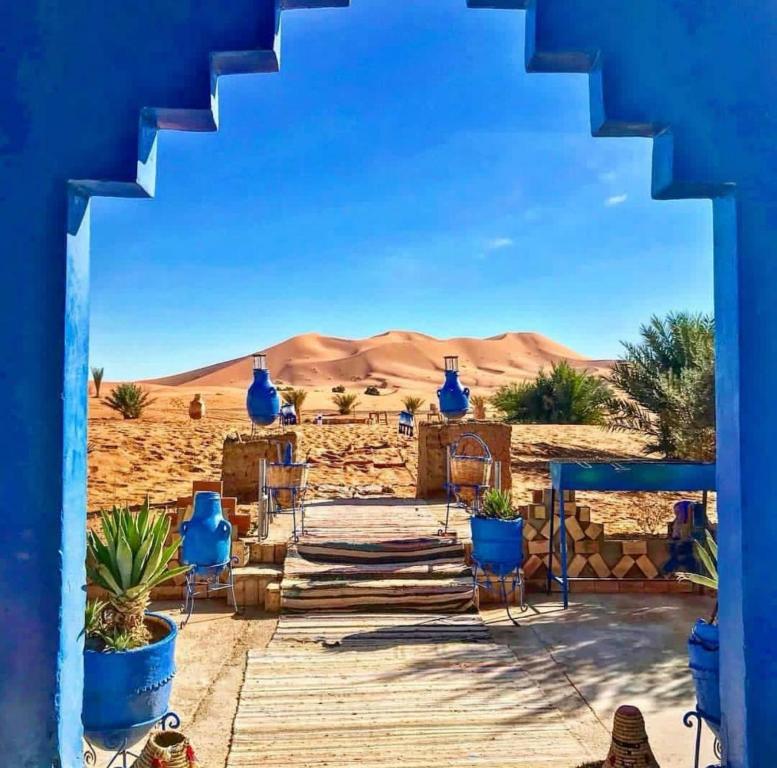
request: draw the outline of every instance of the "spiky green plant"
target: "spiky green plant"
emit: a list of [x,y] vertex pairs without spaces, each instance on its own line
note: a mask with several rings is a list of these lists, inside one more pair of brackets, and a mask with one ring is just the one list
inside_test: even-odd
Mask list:
[[716,455],[714,321],[710,316],[685,313],[674,313],[661,318],[655,316],[640,329],[641,341],[635,344],[624,343],[625,354],[613,367],[611,382],[626,396],[613,398],[609,406],[611,428],[646,433],[650,439],[646,453],[660,453],[670,458],[713,461]]
[[99,399],[100,395],[101,388],[104,376],[104,367],[92,367],[91,372],[95,387],[95,397]]
[[331,398],[340,415],[349,415],[353,413],[359,403],[359,400],[357,395],[353,393],[338,393]]
[[550,372],[540,371],[534,381],[509,384],[499,388],[491,401],[506,421],[513,423],[575,424],[601,425],[606,423],[607,407],[612,397],[611,391],[601,378],[587,371],[573,369],[566,360],[553,364]]
[[480,511],[478,512],[478,516],[491,519],[510,520],[516,519],[519,515],[518,511],[513,507],[511,492],[497,489],[490,489],[484,494]]
[[[680,572],[676,574],[678,581],[687,581],[713,590],[717,593],[719,584],[718,571],[718,549],[716,541],[710,531],[705,530],[706,542],[704,543],[694,540],[694,553],[697,560],[701,565],[705,573]],[[717,616],[717,602],[710,621],[713,624]]]
[[137,514],[126,508],[115,507],[102,515],[102,538],[90,530],[87,543],[87,573],[92,582],[109,591],[108,606],[101,612],[105,630],[104,636],[125,632],[130,633],[135,648],[148,642],[149,635],[144,623],[144,615],[150,600],[150,593],[153,588],[189,570],[189,566],[167,567],[179,547],[176,541],[165,547],[170,528],[170,521],[166,515],[152,513],[146,504]]
[[405,396],[402,400],[404,410],[414,415],[421,409],[425,402],[422,398],[414,396]]
[[307,397],[307,391],[303,389],[290,388],[282,393],[282,398],[285,403],[293,406],[298,417],[300,416],[302,407]]
[[146,408],[154,402],[149,393],[135,383],[122,383],[113,389],[105,401],[108,406],[122,415],[124,419],[138,419]]

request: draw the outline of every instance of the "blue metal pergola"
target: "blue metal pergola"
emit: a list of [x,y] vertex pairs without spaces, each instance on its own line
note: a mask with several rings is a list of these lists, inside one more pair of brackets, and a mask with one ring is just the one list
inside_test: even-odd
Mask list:
[[[549,466],[552,485],[547,589],[550,594],[554,581],[561,586],[564,608],[568,608],[569,579],[567,571],[567,544],[564,505],[564,491],[604,491],[703,492],[703,503],[706,509],[707,492],[716,490],[716,463],[675,461],[631,460],[590,461],[585,459],[550,461]],[[557,495],[559,500],[560,576],[553,573],[554,548],[555,504]]]

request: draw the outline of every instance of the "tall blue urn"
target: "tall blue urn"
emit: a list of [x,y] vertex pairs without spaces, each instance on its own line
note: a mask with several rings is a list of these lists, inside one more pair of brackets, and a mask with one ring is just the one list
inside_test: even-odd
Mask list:
[[85,735],[89,742],[99,748],[112,751],[131,745],[145,737],[168,712],[173,680],[175,673],[175,645],[178,632],[176,624],[169,618],[160,614],[148,613],[146,621],[156,641],[146,646],[128,651],[106,652],[88,649],[84,650],[84,691],[82,717]]
[[247,391],[246,405],[248,414],[253,424],[260,426],[269,426],[277,419],[280,413],[280,398],[277,391],[270,378],[270,373],[266,366],[266,355],[262,353],[254,356],[253,382]]
[[695,685],[697,701],[697,709],[715,735],[719,736],[721,713],[719,682],[719,627],[699,619],[693,627],[688,642],[689,665]]
[[451,356],[445,358],[445,380],[442,388],[437,390],[440,412],[449,420],[461,419],[467,414],[469,407],[469,398],[470,392],[469,388],[463,388],[459,380],[458,363],[458,358]]
[[181,556],[181,563],[194,566],[196,570],[206,570],[214,566],[226,564],[230,560],[231,552],[231,536],[232,524],[223,518],[220,494],[213,492],[199,492],[195,493],[192,518],[182,523],[180,528],[182,537]]
[[481,567],[490,571],[498,576],[504,576],[520,568],[523,562],[523,519],[505,520],[473,516],[470,520],[472,543],[472,557]]

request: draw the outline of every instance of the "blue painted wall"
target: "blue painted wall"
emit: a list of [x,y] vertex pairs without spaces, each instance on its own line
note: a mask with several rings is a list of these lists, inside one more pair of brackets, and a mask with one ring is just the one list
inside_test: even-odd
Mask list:
[[[27,767],[78,766],[83,585],[89,200],[91,194],[144,195],[154,191],[157,129],[213,130],[217,124],[217,74],[276,70],[279,11],[271,0],[30,0],[4,6],[5,35],[0,48],[0,70],[8,75],[0,108],[0,230],[3,236],[3,279],[0,283],[0,398],[5,422],[0,434],[0,487],[4,525],[0,527],[0,740],[7,763]],[[777,756],[777,730],[770,727],[771,712],[777,709],[777,661],[770,648],[777,629],[777,585],[770,568],[777,541],[777,519],[768,508],[769,481],[776,462],[777,407],[772,390],[777,372],[777,274],[777,109],[777,4],[759,0],[470,0],[471,6],[511,8],[527,6],[528,69],[590,73],[592,130],[599,135],[655,136],[653,192],[659,198],[715,197],[716,316],[718,320],[719,467],[721,563],[722,686],[727,763],[732,768],[764,768]],[[286,7],[345,4],[345,0],[287,0]]]

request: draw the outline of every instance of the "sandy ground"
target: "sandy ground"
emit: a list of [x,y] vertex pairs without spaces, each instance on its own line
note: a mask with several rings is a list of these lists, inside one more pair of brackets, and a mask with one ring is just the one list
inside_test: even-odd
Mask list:
[[[228,433],[251,431],[243,405],[244,391],[232,387],[204,393],[207,409],[206,417],[197,423],[188,418],[187,406],[194,389],[182,386],[153,388],[156,401],[139,420],[125,421],[96,398],[90,399],[89,442],[89,510],[93,512],[116,503],[141,503],[148,493],[153,502],[164,503],[189,493],[193,479],[220,479],[222,442]],[[300,436],[300,455],[313,463],[310,480],[315,498],[329,498],[380,495],[410,498],[414,495],[417,469],[417,442],[397,435],[395,415],[389,414],[389,426],[358,424],[323,426],[305,423],[294,428]],[[593,458],[626,458],[643,456],[644,442],[639,435],[612,432],[598,427],[543,425],[515,425],[512,434],[512,461],[515,503],[529,503],[531,490],[547,486],[547,462],[551,459],[583,456]],[[579,497],[592,508],[592,519],[607,524],[607,533],[664,533],[666,522],[672,519],[671,504],[676,497],[670,494],[644,494],[587,493]],[[310,418],[312,411],[305,411],[302,418]],[[386,397],[389,412],[394,410]]]

